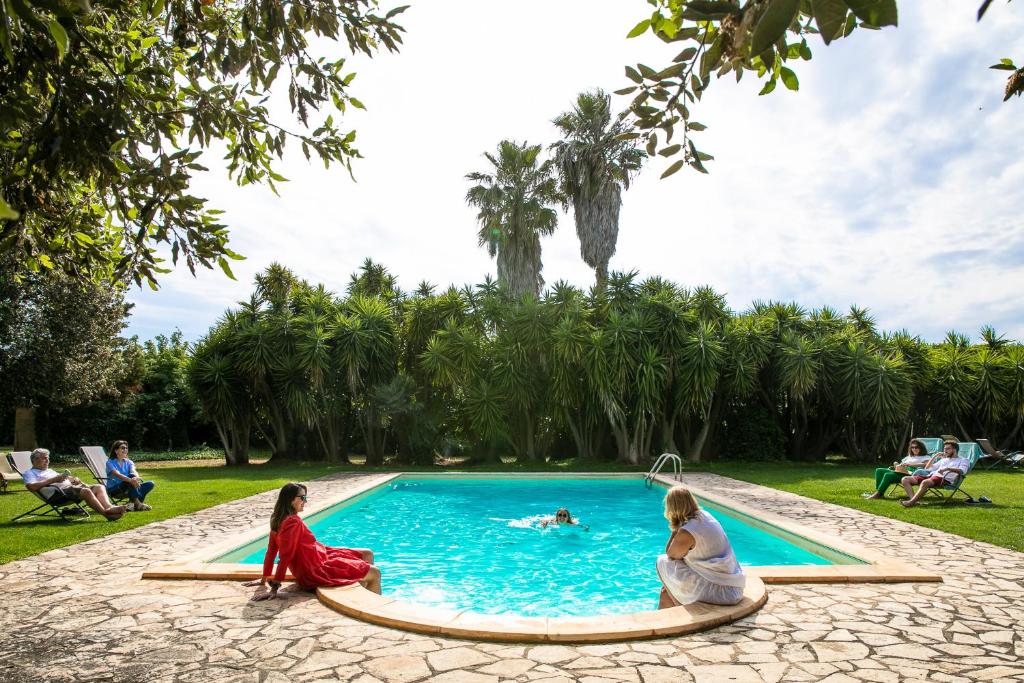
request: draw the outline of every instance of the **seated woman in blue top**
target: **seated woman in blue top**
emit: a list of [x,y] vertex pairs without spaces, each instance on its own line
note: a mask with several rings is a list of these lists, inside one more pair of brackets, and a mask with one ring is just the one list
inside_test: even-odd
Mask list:
[[125,496],[129,498],[130,502],[125,508],[129,511],[147,511],[153,508],[144,502],[147,495],[156,485],[151,481],[143,481],[136,470],[134,462],[128,458],[128,443],[123,440],[116,440],[112,446],[106,466],[106,484],[107,492],[112,498]]

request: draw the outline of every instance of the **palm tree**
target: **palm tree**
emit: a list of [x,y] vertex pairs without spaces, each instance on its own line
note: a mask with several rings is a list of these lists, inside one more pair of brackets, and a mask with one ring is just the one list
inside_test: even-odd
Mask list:
[[615,254],[619,225],[619,212],[621,204],[621,191],[628,188],[631,177],[641,166],[645,154],[626,138],[627,126],[620,120],[612,120],[609,95],[600,89],[579,94],[572,110],[561,114],[552,121],[564,138],[552,145],[559,172],[563,192],[572,202],[577,234],[580,241],[581,255],[585,262],[596,271],[596,288],[603,291],[607,281],[609,260]]
[[513,298],[518,299],[528,293],[538,298],[543,284],[540,237],[552,234],[557,225],[557,212],[552,207],[562,202],[550,160],[540,161],[541,146],[505,140],[498,144],[497,154],[484,153],[494,169],[490,172],[476,172],[467,174],[466,178],[477,183],[467,191],[466,202],[479,210],[477,218],[480,227],[478,235],[479,245],[486,246],[491,257],[497,257],[498,278],[508,289]]

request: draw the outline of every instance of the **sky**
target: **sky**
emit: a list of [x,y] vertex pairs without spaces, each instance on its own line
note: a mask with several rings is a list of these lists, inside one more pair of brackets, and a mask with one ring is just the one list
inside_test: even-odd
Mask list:
[[[687,169],[660,181],[666,162],[649,163],[623,197],[618,244],[610,269],[661,276],[688,288],[710,284],[738,312],[757,300],[795,301],[807,308],[866,306],[884,331],[904,329],[936,342],[953,328],[976,339],[981,326],[991,325],[1010,338],[1024,340],[1024,98],[1001,102],[1007,72],[987,69],[1002,57],[1024,59],[1024,7],[995,3],[981,22],[975,22],[978,0],[900,1],[900,26],[879,31],[861,30],[828,46],[811,36],[812,61],[793,64],[801,83],[797,93],[780,86],[765,98],[753,73],[716,80],[692,112],[708,129],[698,135],[699,148],[715,156],[707,176]],[[427,0],[413,3],[400,20],[407,30],[401,53],[352,58],[352,92],[368,109],[343,116],[342,126],[357,129],[357,145],[364,158],[354,162],[355,183],[343,168],[307,162],[296,145],[276,170],[289,179],[275,196],[268,187],[237,187],[214,149],[201,162],[212,170],[195,178],[193,191],[224,211],[233,249],[247,258],[232,265],[237,281],[215,269],[192,276],[184,265],[162,278],[160,290],[133,289],[128,297],[135,306],[125,333],[147,339],[179,329],[189,341],[201,338],[227,309],[250,296],[254,275],[278,261],[303,278],[343,294],[350,275],[368,257],[387,266],[407,292],[425,280],[442,287],[478,283],[497,269],[484,248],[477,247],[475,211],[466,205],[467,173],[489,168],[483,154],[505,139],[548,145],[558,138],[550,119],[569,109],[581,90],[625,88],[624,65],[642,62],[661,69],[681,48],[647,36],[626,40],[626,33],[651,10],[643,0],[521,0],[517,2]],[[543,278],[589,288],[595,276],[582,260],[571,214],[562,214],[556,234],[542,240]],[[324,54],[336,58],[338,44],[321,44]],[[626,107],[627,98],[612,98],[616,110]]]

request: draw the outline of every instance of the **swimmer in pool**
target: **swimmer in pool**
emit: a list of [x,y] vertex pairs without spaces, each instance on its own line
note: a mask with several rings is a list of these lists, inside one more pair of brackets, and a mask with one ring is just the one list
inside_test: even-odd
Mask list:
[[572,517],[567,508],[562,507],[558,509],[553,517],[544,518],[540,523],[543,529],[549,525],[558,526],[562,524],[582,526],[584,531],[589,531],[589,525],[581,525],[578,519]]

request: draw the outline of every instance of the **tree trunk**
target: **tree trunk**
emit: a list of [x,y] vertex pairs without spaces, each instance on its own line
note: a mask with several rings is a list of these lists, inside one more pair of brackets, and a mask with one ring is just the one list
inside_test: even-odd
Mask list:
[[604,260],[595,269],[596,280],[595,287],[596,292],[600,293],[605,291],[607,287],[608,275],[608,260]]
[[663,419],[661,423],[661,445],[662,451],[679,455],[679,450],[676,444],[674,432],[677,418],[677,412],[673,410],[671,416],[667,419]]
[[527,414],[525,419],[526,425],[526,455],[528,462],[535,462],[537,459],[537,455],[535,441],[535,426],[531,415]]
[[366,463],[367,466],[381,466],[384,464],[383,447],[380,436],[380,430],[378,426],[378,417],[376,409],[372,406],[367,406],[365,419]]
[[14,451],[29,451],[33,450],[37,447],[35,423],[36,411],[36,407],[16,406],[15,424]]
[[700,463],[704,445],[710,429],[711,419],[705,419],[696,437],[687,454],[686,461],[692,463]]

